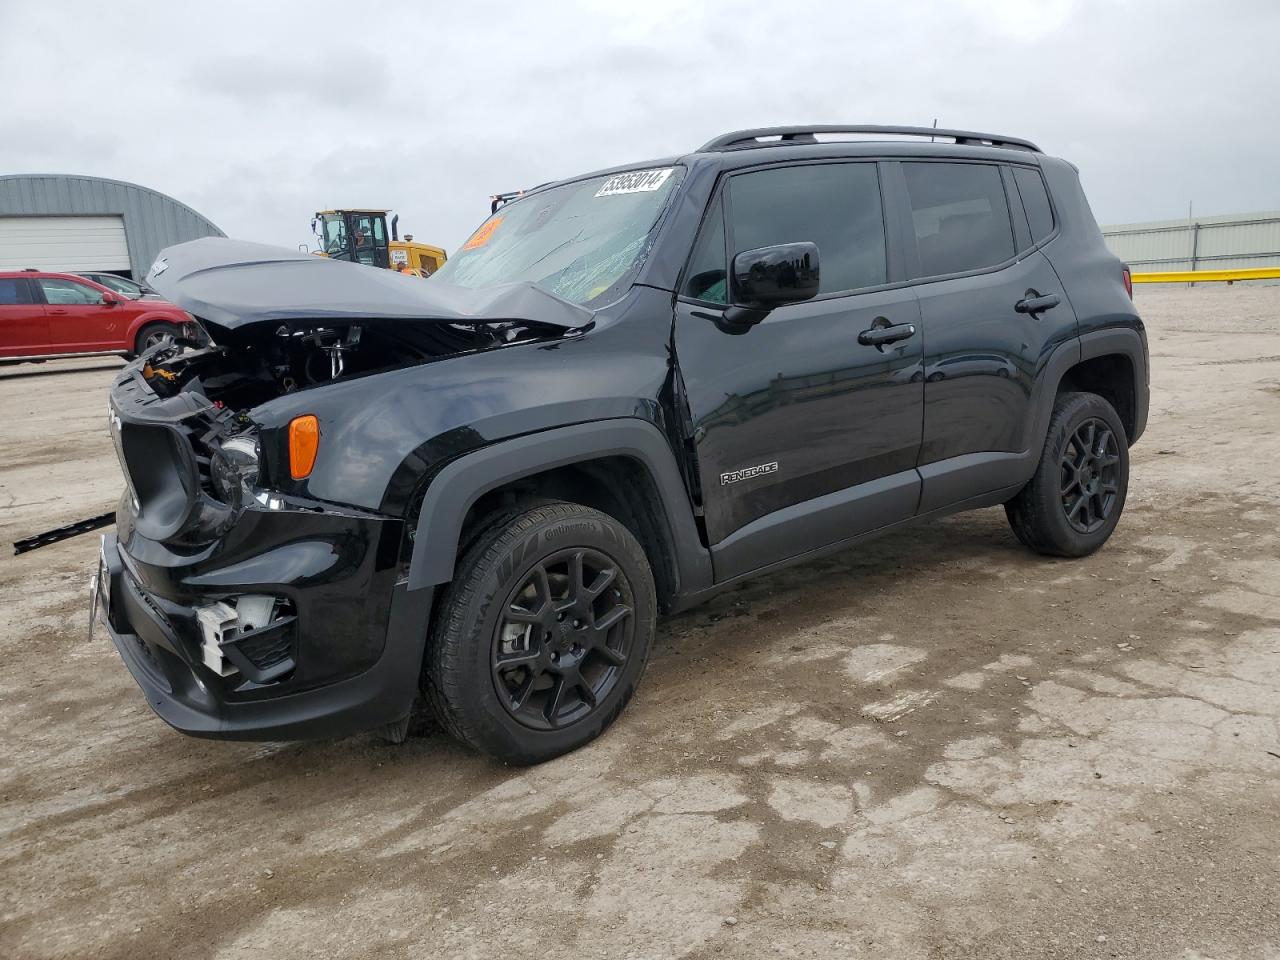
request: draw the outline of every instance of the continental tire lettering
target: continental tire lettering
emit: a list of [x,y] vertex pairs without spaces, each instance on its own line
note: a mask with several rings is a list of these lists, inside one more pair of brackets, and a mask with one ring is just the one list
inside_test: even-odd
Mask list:
[[500,582],[507,582],[514,574],[517,568],[521,567],[529,557],[535,555],[538,550],[538,544],[539,538],[538,533],[534,535],[515,547],[501,562],[499,566],[499,574]]
[[544,535],[548,539],[559,539],[579,533],[594,534],[598,532],[598,525],[588,521],[566,523],[547,530]]

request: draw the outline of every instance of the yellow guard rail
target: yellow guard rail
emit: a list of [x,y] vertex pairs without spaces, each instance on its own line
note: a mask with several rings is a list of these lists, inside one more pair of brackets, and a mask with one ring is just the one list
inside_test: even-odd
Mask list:
[[1210,270],[1151,272],[1133,272],[1131,276],[1133,283],[1200,282],[1230,282],[1244,280],[1280,279],[1280,266],[1274,267]]

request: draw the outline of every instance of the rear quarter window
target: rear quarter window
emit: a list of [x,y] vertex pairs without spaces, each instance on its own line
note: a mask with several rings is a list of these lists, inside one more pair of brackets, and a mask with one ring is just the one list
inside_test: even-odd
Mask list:
[[1054,225],[1052,209],[1043,179],[1039,172],[1025,167],[1013,167],[1013,173],[1026,215],[1033,242],[1040,242],[1052,233]]

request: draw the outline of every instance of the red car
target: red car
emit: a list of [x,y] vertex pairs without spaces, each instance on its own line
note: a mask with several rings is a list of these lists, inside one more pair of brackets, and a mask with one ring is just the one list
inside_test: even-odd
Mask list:
[[191,316],[173,304],[157,299],[133,299],[87,279],[71,274],[29,270],[21,271],[0,271],[0,360],[40,360],[86,355],[137,355],[155,343],[168,339],[190,339],[199,332]]

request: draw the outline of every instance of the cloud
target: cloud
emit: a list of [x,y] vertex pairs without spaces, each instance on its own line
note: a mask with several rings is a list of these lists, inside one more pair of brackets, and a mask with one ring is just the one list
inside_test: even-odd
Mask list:
[[311,213],[330,206],[383,206],[401,213],[401,229],[454,249],[486,214],[488,195],[619,163],[682,153],[729,129],[796,122],[938,123],[1025,136],[1079,165],[1100,222],[1177,217],[1190,199],[1204,213],[1280,208],[1280,185],[1274,176],[1280,131],[1269,122],[1280,72],[1270,46],[1280,24],[1280,5],[1266,0],[1111,2],[1107,0],[899,0],[895,4],[826,0],[797,5],[652,0],[643,4],[583,2],[360,5],[319,0],[302,5],[240,2],[198,5],[123,0],[113,5],[6,0],[0,7],[0,82],[5,90],[3,172],[80,172],[140,182],[186,201],[232,234],[290,245],[308,240]]

